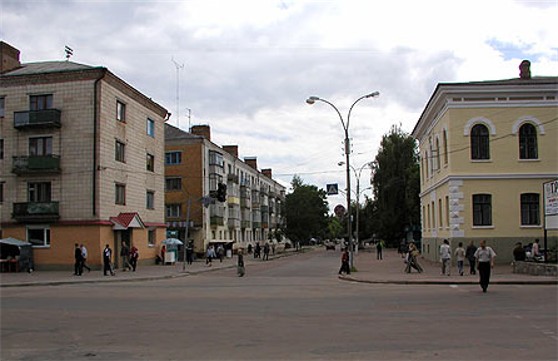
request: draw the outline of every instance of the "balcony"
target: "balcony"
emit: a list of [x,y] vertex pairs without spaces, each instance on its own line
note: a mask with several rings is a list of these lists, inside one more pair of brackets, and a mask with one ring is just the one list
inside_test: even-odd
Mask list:
[[23,222],[49,222],[59,220],[59,202],[26,202],[24,203],[13,203],[13,212],[12,217],[18,221]]
[[48,155],[44,156],[13,156],[13,165],[12,172],[18,175],[41,174],[45,174],[60,173],[60,157],[57,155]]
[[46,110],[26,111],[14,112],[14,128],[19,129],[53,128],[61,128],[61,111],[57,109],[44,109]]
[[212,216],[210,216],[210,225],[213,226],[223,226],[224,224],[224,219],[222,216],[218,216],[214,215]]

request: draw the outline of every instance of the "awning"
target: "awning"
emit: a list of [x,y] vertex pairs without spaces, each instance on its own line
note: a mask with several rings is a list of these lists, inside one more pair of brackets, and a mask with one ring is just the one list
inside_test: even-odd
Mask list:
[[232,240],[218,240],[214,239],[209,241],[210,245],[212,243],[225,243],[223,244],[233,243],[236,241]]
[[110,221],[114,224],[113,230],[126,230],[129,228],[144,228],[143,222],[137,212],[130,213],[121,213],[116,217],[110,217]]
[[33,244],[21,240],[10,237],[7,238],[1,239],[0,238],[0,243],[15,246],[19,246],[17,247],[24,246],[30,246]]

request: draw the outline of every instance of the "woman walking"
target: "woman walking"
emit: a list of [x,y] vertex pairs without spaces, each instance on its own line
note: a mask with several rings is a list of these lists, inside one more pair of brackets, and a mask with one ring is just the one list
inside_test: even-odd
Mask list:
[[480,247],[476,251],[474,255],[476,260],[477,268],[479,272],[480,279],[479,282],[482,289],[486,294],[490,279],[491,270],[494,266],[494,259],[496,256],[495,252],[493,251],[491,247],[486,246],[486,240],[480,241]]

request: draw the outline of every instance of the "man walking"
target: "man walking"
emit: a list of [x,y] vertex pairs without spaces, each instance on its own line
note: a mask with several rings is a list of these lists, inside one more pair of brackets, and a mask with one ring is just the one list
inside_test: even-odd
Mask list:
[[440,251],[439,249],[442,265],[442,275],[445,275],[450,276],[451,262],[451,249],[449,243],[447,239],[444,239],[443,243],[440,247]]
[[486,246],[486,241],[481,239],[480,246],[475,253],[475,257],[480,278],[479,281],[481,287],[484,293],[486,294],[490,279],[491,270],[494,266],[494,259],[496,256],[495,252],[493,251],[491,247]]
[[266,242],[264,245],[263,250],[264,254],[263,259],[264,261],[269,260],[270,247],[268,243]]
[[85,268],[89,271],[90,273],[91,269],[86,263],[87,258],[88,256],[88,252],[86,247],[82,244],[81,243],[80,247],[82,255],[82,269]]
[[120,255],[122,259],[122,271],[126,271],[126,269],[131,270],[132,270],[132,266],[131,266],[129,261],[130,251],[128,246],[125,241],[121,241],[121,246]]
[[115,274],[112,268],[111,262],[112,260],[112,251],[107,243],[103,252],[104,276],[107,276],[107,272],[108,270],[113,277]]
[[74,275],[77,276],[81,276],[83,271],[83,259],[81,250],[78,244],[79,243],[75,243],[74,257],[75,257],[74,271]]
[[470,242],[466,249],[466,254],[465,256],[468,260],[470,269],[469,272],[470,275],[474,275],[476,274],[475,265],[475,256],[474,256],[477,249],[477,247],[475,246],[473,241],[470,241]]

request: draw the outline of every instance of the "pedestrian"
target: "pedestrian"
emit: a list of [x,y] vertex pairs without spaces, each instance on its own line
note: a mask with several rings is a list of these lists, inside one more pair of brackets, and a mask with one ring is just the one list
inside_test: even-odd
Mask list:
[[412,268],[414,268],[420,273],[424,272],[418,261],[418,257],[420,253],[414,243],[415,242],[409,242],[408,246],[408,250],[406,258],[407,264],[405,271],[407,273],[411,273]]
[[255,246],[254,253],[254,258],[261,258],[261,247],[258,241]]
[[339,275],[344,274],[342,273],[349,275],[351,271],[350,269],[349,260],[349,253],[347,248],[345,248],[342,253],[341,258],[341,266],[339,270]]
[[215,250],[213,245],[209,245],[207,250],[206,253],[206,265],[208,266],[212,266],[212,259],[216,257]]
[[465,257],[467,258],[469,265],[469,274],[471,275],[475,275],[476,273],[475,262],[475,256],[474,256],[477,249],[478,248],[474,245],[474,241],[470,241],[470,242],[466,249],[466,253]]
[[164,265],[165,265],[166,261],[165,263],[166,246],[166,245],[163,244],[160,251],[161,264]]
[[188,265],[191,265],[193,262],[193,242],[189,241],[191,242],[188,242],[186,250],[186,257]]
[[132,268],[129,262],[130,253],[130,249],[125,241],[121,241],[121,247],[120,254],[122,261],[122,271],[126,271],[126,269],[131,270],[132,270]]
[[91,269],[86,263],[86,262],[88,255],[87,248],[82,244],[81,243],[80,248],[82,255],[82,269],[85,268],[89,271],[90,273]]
[[479,282],[482,289],[486,294],[490,279],[491,270],[494,266],[494,258],[496,257],[496,253],[492,249],[491,247],[486,246],[486,241],[481,239],[480,243],[480,247],[476,250],[475,255],[477,266],[479,273]]
[[132,267],[132,271],[135,272],[136,270],[137,264],[139,257],[139,251],[135,246],[131,246],[133,247],[130,250],[130,263]]
[[219,259],[222,264],[225,254],[225,250],[222,244],[219,244],[218,248],[217,249],[217,256]]
[[377,260],[383,260],[383,252],[384,244],[382,240],[379,240],[376,245],[377,255]]
[[442,275],[445,275],[450,276],[451,262],[451,248],[447,239],[444,239],[444,240],[441,246],[440,244],[439,252],[442,264]]
[[237,262],[237,273],[238,277],[243,277],[245,274],[245,269],[243,255],[243,250],[241,247],[237,252],[238,259]]
[[275,242],[272,241],[271,245],[272,253],[273,257],[275,254]]
[[264,255],[263,258],[264,262],[266,260],[269,260],[270,247],[268,243],[267,242],[264,244],[263,251]]
[[112,267],[112,251],[107,243],[103,252],[104,276],[107,276],[107,271],[109,271],[112,276],[115,276],[115,273]]
[[463,247],[463,243],[459,242],[457,247],[454,252],[456,259],[458,272],[460,276],[463,276],[464,272],[464,268],[465,250]]
[[81,276],[83,271],[82,261],[83,261],[82,253],[78,243],[75,243],[74,256],[75,260],[74,269],[74,275],[77,276]]
[[521,242],[518,242],[513,250],[513,257],[514,261],[525,261],[526,259],[526,253],[524,247],[523,247]]

